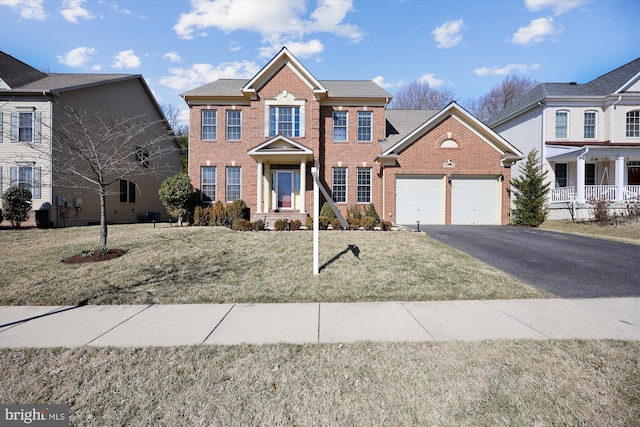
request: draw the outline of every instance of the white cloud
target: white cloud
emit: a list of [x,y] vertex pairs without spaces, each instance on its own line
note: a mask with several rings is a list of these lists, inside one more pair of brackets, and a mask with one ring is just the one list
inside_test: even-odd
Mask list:
[[532,70],[540,69],[540,64],[533,64],[529,65],[525,64],[509,64],[502,67],[495,66],[491,67],[482,67],[474,70],[474,73],[479,76],[485,76],[492,75],[505,76],[510,74],[514,72],[518,72],[524,74]]
[[160,84],[175,90],[182,90],[189,89],[223,78],[252,78],[261,68],[254,63],[249,61],[242,61],[240,62],[232,62],[222,63],[216,66],[209,64],[194,64],[189,68],[176,68],[168,70],[171,75],[160,79]]
[[94,15],[82,6],[85,0],[64,0],[60,12],[64,19],[70,22],[74,23],[78,23],[78,18],[83,18],[88,20],[95,19]]
[[135,55],[133,50],[125,50],[127,51],[122,51],[118,53],[115,57],[115,61],[112,65],[113,68],[137,68],[140,66],[141,62],[139,57]]
[[535,12],[548,8],[552,9],[555,15],[560,15],[576,8],[580,6],[589,2],[591,0],[525,0],[525,3],[528,10]]
[[181,58],[177,52],[173,51],[165,54],[163,57],[170,60],[171,62],[175,62],[177,63],[181,62]]
[[62,64],[72,67],[81,67],[90,62],[92,58],[96,53],[96,49],[87,47],[78,47],[69,51],[63,55],[56,56],[57,60]]
[[385,82],[384,77],[382,76],[377,76],[371,80],[383,88],[387,89],[392,88],[399,88],[405,85],[404,81],[399,81],[392,83]]
[[268,46],[266,46],[258,49],[261,57],[270,58],[274,56],[283,46],[286,46],[296,57],[303,58],[309,57],[320,53],[324,50],[324,46],[320,41],[315,39],[307,42],[296,42],[283,40],[274,38],[274,39],[269,40]]
[[463,20],[459,19],[454,21],[448,21],[436,28],[432,32],[438,48],[450,48],[456,46],[463,38],[460,32],[462,30]]
[[173,29],[180,38],[191,39],[197,36],[206,36],[206,29],[213,28],[226,32],[242,30],[257,33],[262,36],[262,42],[269,46],[261,49],[264,56],[269,49],[281,48],[283,40],[287,41],[287,47],[297,44],[299,54],[313,54],[322,51],[321,44],[316,40],[304,41],[305,35],[321,32],[334,34],[347,39],[352,42],[359,42],[365,36],[356,25],[343,22],[347,13],[353,10],[352,0],[318,0],[318,6],[306,17],[305,0],[275,0],[255,2],[223,0],[191,0],[191,12],[181,14]]
[[562,28],[554,26],[554,19],[551,17],[546,17],[532,20],[529,26],[519,28],[517,32],[513,34],[512,42],[515,44],[530,45],[541,43],[548,36],[562,33]]
[[0,6],[8,6],[15,10],[19,13],[20,17],[25,19],[42,20],[46,19],[47,14],[44,9],[44,0],[0,0]]
[[427,73],[420,77],[418,80],[423,83],[427,83],[430,87],[438,87],[444,85],[445,81],[443,79],[439,79],[435,77],[435,74],[431,73]]

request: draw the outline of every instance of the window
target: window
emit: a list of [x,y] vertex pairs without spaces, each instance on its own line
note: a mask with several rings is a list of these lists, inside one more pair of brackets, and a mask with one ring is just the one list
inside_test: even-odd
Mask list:
[[41,114],[40,112],[17,112],[15,111],[11,113],[11,131],[10,129],[11,142],[40,142]]
[[358,141],[372,141],[372,112],[358,112],[358,118],[357,133]]
[[343,111],[333,111],[333,141],[340,142],[347,142],[347,112]]
[[594,163],[589,163],[585,164],[585,185],[596,185],[596,168]]
[[357,168],[357,203],[371,203],[371,168]]
[[238,141],[242,139],[241,128],[241,110],[227,110],[227,140]]
[[596,111],[586,111],[584,114],[584,138],[591,139],[595,138],[596,116]]
[[556,119],[555,138],[567,138],[568,111],[556,111]]
[[217,110],[202,110],[202,140],[217,140]]
[[136,185],[134,182],[127,180],[120,180],[120,202],[127,203],[136,203]]
[[144,168],[149,168],[149,151],[142,147],[137,146],[135,151],[136,161],[138,164]]
[[626,114],[626,137],[634,137],[632,138],[640,137],[640,110],[634,110],[636,111],[631,111]]
[[568,169],[566,163],[555,163],[555,187],[558,188],[567,186],[567,175]]
[[18,186],[26,189],[30,191],[34,199],[41,199],[41,167],[21,166],[16,167],[10,167],[10,186]]
[[282,107],[272,106],[270,109],[270,117],[269,121],[270,127],[270,136],[274,136],[279,134],[290,137],[300,137],[300,107]]
[[341,167],[336,167],[332,169],[332,192],[333,198],[336,203],[346,203],[347,199],[347,168]]
[[241,167],[227,167],[226,171],[227,175],[226,186],[226,198],[227,202],[232,202],[236,200],[241,198]]
[[201,169],[201,188],[202,200],[206,202],[211,202],[216,200],[216,167],[203,166]]

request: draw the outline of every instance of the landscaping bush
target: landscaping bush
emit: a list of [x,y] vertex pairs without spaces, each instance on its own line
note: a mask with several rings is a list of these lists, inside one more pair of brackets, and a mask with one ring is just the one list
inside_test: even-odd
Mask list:
[[4,220],[3,213],[2,214],[2,209],[0,209],[0,223]]
[[295,231],[300,229],[302,224],[300,220],[296,219],[292,220],[291,220],[289,224],[289,228],[291,231]]
[[225,209],[226,219],[227,224],[233,224],[237,220],[242,219],[249,220],[249,211],[245,203],[242,199],[238,199],[231,203],[227,205]]
[[327,230],[330,223],[330,219],[328,217],[324,216],[320,216],[319,219],[319,229],[322,230]]
[[613,219],[609,211],[610,202],[602,198],[597,200],[593,199],[589,201],[593,206],[593,217],[595,222],[602,226],[604,226],[612,222]]
[[342,230],[343,228],[341,223],[339,219],[338,218],[334,218],[331,222],[331,226],[333,230]]
[[232,229],[240,231],[252,231],[253,227],[250,221],[246,219],[241,218],[235,220],[232,225]]
[[356,219],[360,220],[362,217],[362,213],[361,209],[359,205],[356,205],[351,207],[347,208],[346,214],[347,220],[350,218]]
[[326,202],[321,206],[320,216],[328,217],[331,221],[332,220],[337,217],[336,216],[328,202]]
[[305,225],[308,230],[312,230],[313,228],[313,217],[307,217],[305,221]]
[[361,224],[361,219],[352,217],[348,217],[347,220],[348,224],[349,222],[350,229],[354,230],[358,230]]
[[274,228],[277,231],[281,231],[285,230],[287,222],[287,220],[279,219],[275,221]]
[[210,224],[216,226],[227,226],[227,219],[226,212],[224,204],[220,201],[216,201],[211,207]]
[[28,189],[16,186],[12,186],[5,191],[2,196],[4,212],[4,216],[15,228],[19,227],[21,223],[27,220],[29,211],[31,210],[32,204],[32,194]]
[[256,221],[251,223],[253,231],[263,231],[265,228],[265,224],[263,220],[256,220]]
[[199,226],[205,226],[210,224],[211,218],[211,206],[197,206],[194,212],[193,221],[194,225]]
[[181,226],[183,221],[188,221],[195,213],[197,201],[197,195],[188,175],[184,174],[179,174],[167,178],[162,182],[158,194],[160,199],[167,211],[169,215],[177,218]]
[[382,221],[381,223],[381,227],[382,231],[387,231],[391,230],[392,226],[392,223],[389,221]]
[[380,218],[377,212],[373,203],[370,203],[365,210],[364,215],[364,217],[369,217],[374,218],[375,222],[375,226],[377,226],[380,222]]
[[370,216],[364,216],[361,221],[362,228],[363,226],[365,230],[373,230],[374,228],[377,224],[377,222],[375,218]]

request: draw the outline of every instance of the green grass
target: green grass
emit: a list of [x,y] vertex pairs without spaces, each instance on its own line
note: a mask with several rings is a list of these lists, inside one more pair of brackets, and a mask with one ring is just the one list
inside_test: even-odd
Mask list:
[[195,347],[124,349],[100,348],[12,350],[0,350],[0,401],[6,404],[40,402],[70,405],[71,425],[183,426],[316,425],[345,426],[490,426],[499,425],[532,426],[578,425],[593,426],[630,426],[640,424],[640,342],[596,341],[551,341],[512,341],[378,344],[364,343],[341,345],[200,346]]
[[0,305],[73,305],[85,302],[92,304],[188,303],[230,303],[393,301],[540,298],[547,295],[479,261],[419,233],[397,232],[327,231],[320,233],[320,274],[314,277],[312,269],[313,234],[309,231],[285,232],[239,232],[217,227],[153,227],[149,224],[109,226],[109,247],[129,250],[119,259],[87,264],[64,265],[61,260],[96,246],[99,234],[97,226],[47,230],[0,231],[0,253],[4,271],[0,279]]

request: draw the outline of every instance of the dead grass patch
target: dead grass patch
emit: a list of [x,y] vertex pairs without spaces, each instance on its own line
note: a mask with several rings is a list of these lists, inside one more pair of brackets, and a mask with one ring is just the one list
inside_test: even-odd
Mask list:
[[160,425],[221,425],[230,426],[263,425],[555,425],[629,426],[640,424],[640,342],[598,341],[514,341],[423,343],[324,345],[291,345],[120,349],[106,348],[0,350],[0,401],[7,403],[44,402],[70,405],[71,425],[118,425],[137,426]]
[[543,223],[540,228],[546,230],[569,233],[618,241],[633,244],[640,245],[640,221],[623,223],[615,225],[602,225],[595,223],[573,222],[569,221],[549,220]]

